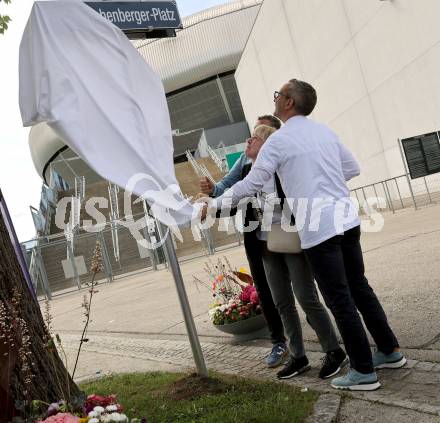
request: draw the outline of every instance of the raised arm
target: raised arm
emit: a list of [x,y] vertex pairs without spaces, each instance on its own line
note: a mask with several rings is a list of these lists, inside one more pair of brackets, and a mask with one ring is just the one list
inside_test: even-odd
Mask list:
[[248,197],[253,195],[263,187],[265,183],[271,179],[280,165],[281,156],[280,151],[276,144],[275,140],[271,139],[275,136],[271,136],[264,144],[259,153],[257,159],[248,175],[242,180],[234,184],[230,189],[226,191],[219,197],[213,203],[217,209],[221,208],[222,202],[224,198],[233,199],[231,204],[229,200],[227,205],[235,205],[243,198]]
[[212,194],[211,193],[212,197],[218,197],[224,193],[226,189],[231,187],[241,179],[241,174],[243,167],[247,160],[247,158],[244,153],[240,157],[235,163],[231,169],[228,174],[227,174],[217,183],[214,186]]

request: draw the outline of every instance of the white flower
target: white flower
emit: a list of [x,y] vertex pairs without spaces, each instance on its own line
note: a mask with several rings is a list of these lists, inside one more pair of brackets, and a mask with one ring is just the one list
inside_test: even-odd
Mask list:
[[88,417],[93,418],[99,417],[99,413],[98,412],[93,410],[94,411],[90,411],[88,414]]
[[99,419],[97,418],[93,418],[89,420],[88,423],[99,423]]
[[105,410],[103,407],[99,406],[95,406],[94,408],[94,412],[95,410],[98,414],[102,414]]
[[213,308],[208,311],[209,316],[212,317],[219,311],[221,311],[221,306],[220,306]]
[[109,405],[106,407],[106,411],[109,412],[117,411],[118,408],[117,405],[112,404],[114,405]]
[[113,423],[127,423],[128,421],[128,419],[126,415],[115,412],[114,413],[103,416],[105,420],[103,420],[104,422]]

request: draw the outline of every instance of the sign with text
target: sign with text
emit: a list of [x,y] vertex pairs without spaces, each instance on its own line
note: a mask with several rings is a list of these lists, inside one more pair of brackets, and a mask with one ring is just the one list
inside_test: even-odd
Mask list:
[[134,2],[130,1],[126,2],[108,1],[103,2],[86,2],[86,4],[92,8],[103,17],[111,22],[119,28],[131,38],[139,38],[139,35],[145,35],[146,38],[158,38],[168,36],[175,36],[174,29],[182,29],[182,22],[175,1],[141,1]]
[[439,132],[434,132],[419,136],[403,139],[402,144],[411,177],[413,179],[440,172],[440,151]]

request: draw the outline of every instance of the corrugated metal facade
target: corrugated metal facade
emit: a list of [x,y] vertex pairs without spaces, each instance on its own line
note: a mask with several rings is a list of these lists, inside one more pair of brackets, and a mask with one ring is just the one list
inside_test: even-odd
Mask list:
[[140,53],[156,72],[160,74],[167,93],[174,91],[224,72],[235,70],[237,66],[260,7],[262,0],[241,0],[224,5],[209,9],[183,19],[184,29],[177,32],[177,37],[134,42]]

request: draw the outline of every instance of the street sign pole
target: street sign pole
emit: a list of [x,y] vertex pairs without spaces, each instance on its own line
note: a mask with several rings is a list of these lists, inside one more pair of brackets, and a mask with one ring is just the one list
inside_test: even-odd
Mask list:
[[192,351],[198,374],[202,377],[208,377],[208,373],[193,317],[191,311],[182,276],[175,249],[173,243],[170,230],[167,234],[167,228],[163,223],[158,222],[161,227],[161,231],[165,237],[165,247],[169,262],[169,267],[172,272],[178,295]]
[[[107,1],[103,2],[89,1],[85,3],[92,8],[104,18],[108,20],[121,29],[129,39],[150,38],[157,38],[175,36],[175,30],[183,28],[176,2],[163,0],[159,1],[153,1],[135,2]],[[207,377],[208,373],[200,343],[185,288],[172,237],[166,226],[157,220],[159,232],[165,239],[164,246],[169,268],[172,272],[190,343],[198,374],[203,377]]]

